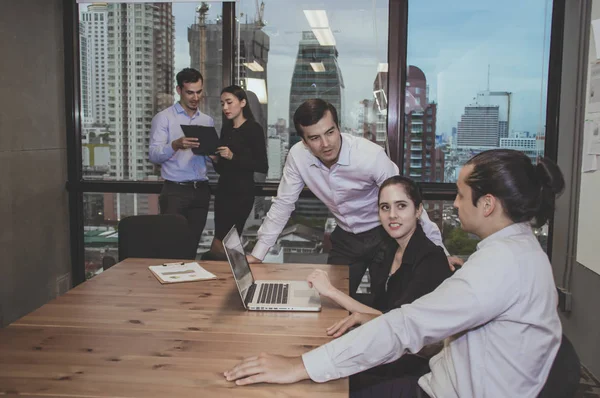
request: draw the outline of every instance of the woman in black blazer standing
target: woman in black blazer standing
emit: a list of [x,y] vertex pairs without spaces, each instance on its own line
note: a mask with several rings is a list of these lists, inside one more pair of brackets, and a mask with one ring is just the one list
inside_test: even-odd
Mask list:
[[215,234],[210,251],[204,254],[202,258],[207,260],[214,259],[225,260],[222,240],[234,224],[237,230],[241,236],[246,221],[252,209],[254,202],[254,172],[267,173],[268,169],[268,163],[264,133],[263,129],[255,120],[249,105],[246,92],[236,84],[223,89],[221,93],[221,104],[226,120],[221,131],[220,145],[217,149],[217,155],[211,156],[215,170],[220,176],[215,197]]

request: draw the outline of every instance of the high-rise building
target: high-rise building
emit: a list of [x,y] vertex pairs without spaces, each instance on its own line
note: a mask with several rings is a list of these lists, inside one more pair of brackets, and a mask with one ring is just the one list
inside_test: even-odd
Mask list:
[[206,18],[210,6],[204,3],[196,8],[196,19],[195,23],[188,27],[188,38],[190,58],[190,67],[199,71],[203,77],[203,97],[200,106],[200,110],[214,119],[217,132],[219,132],[222,124],[220,98],[220,91],[222,88],[222,72],[223,68],[222,53],[222,22],[219,18],[215,21],[210,21]]
[[492,91],[488,90],[477,93],[477,98],[476,100],[477,104],[486,106],[497,105],[499,113],[498,117],[499,139],[504,138],[508,138],[510,126],[511,102],[512,92]]
[[280,135],[270,134],[267,143],[268,145],[267,152],[269,168],[267,176],[267,181],[272,181],[279,182],[282,175],[282,171],[287,153],[286,142]]
[[[108,5],[104,3],[95,3],[87,6],[87,10],[81,13],[80,42],[86,47],[81,47],[82,67],[82,103],[85,113],[86,121],[91,121],[98,125],[108,125],[108,61],[110,57],[108,51]],[[86,96],[83,91],[84,87],[88,92]],[[82,57],[86,57],[85,64]],[[87,68],[84,73],[83,67]]]
[[[216,130],[220,133],[222,125],[222,113],[220,99],[220,93],[223,88],[222,31],[222,21],[218,19],[214,21],[208,20],[207,15],[210,6],[204,3],[196,8],[196,22],[188,27],[188,36],[190,59],[190,67],[198,70],[202,74],[204,82],[202,101],[200,105],[200,111],[214,118]],[[263,128],[265,132],[265,142],[267,138],[268,105],[267,100],[267,72],[268,54],[270,46],[270,37],[261,29],[264,25],[257,21],[237,24],[239,36],[239,48],[236,44],[234,59],[234,83],[239,85],[247,91],[248,101],[256,120]],[[211,182],[218,181],[218,175],[214,170],[211,162],[207,166],[207,176]],[[255,181],[264,181],[265,174],[255,173]]]
[[312,98],[320,98],[332,104],[336,108],[340,124],[342,124],[343,106],[342,102],[344,86],[342,75],[338,62],[338,49],[333,45],[321,45],[312,31],[304,31],[299,46],[291,82],[290,97],[290,115],[289,119],[290,141],[290,146],[299,141],[293,122],[293,116],[297,108],[306,100]]
[[[111,152],[109,178],[121,180],[149,180],[158,178],[159,170],[149,160],[149,150],[151,122],[155,114],[173,104],[174,58],[174,20],[171,3],[119,4],[107,4],[107,46],[108,116]],[[104,204],[106,220],[118,220],[126,215],[151,214],[158,212],[157,195],[135,194],[110,194],[105,196]]]
[[159,173],[148,157],[151,123],[154,114],[173,104],[174,58],[174,17],[172,13],[172,3],[150,3],[148,4],[108,4],[108,46],[109,128],[112,135],[111,144],[111,178],[122,180],[142,180]]
[[84,123],[92,120],[92,93],[90,87],[92,78],[90,68],[90,48],[88,44],[87,27],[89,23],[80,21],[79,24],[79,35],[80,57],[80,81],[81,103],[81,112]]
[[[267,92],[267,80],[268,54],[270,47],[270,38],[262,29],[264,25],[257,21],[236,24],[236,28],[239,34],[239,39],[236,43],[234,57],[234,83],[239,85],[248,92],[250,106],[257,122],[262,126],[266,133],[268,117]],[[188,37],[191,67],[200,71],[204,79],[203,102],[201,106],[201,111],[214,118],[217,131],[221,128],[221,116],[220,93],[222,89],[222,74],[223,70],[222,57],[222,23],[220,19],[213,21],[208,20],[207,15],[209,7],[206,3],[196,9],[197,17],[195,23],[188,28]]]
[[538,141],[536,137],[526,138],[520,138],[511,137],[507,138],[500,138],[500,148],[512,149],[520,151],[524,153],[535,163],[537,162],[538,152]]
[[444,182],[444,154],[440,149],[436,150],[436,128],[437,104],[428,102],[426,77],[420,68],[410,65],[408,71],[405,106],[405,143],[404,174],[418,181],[433,182]]
[[499,106],[495,105],[482,105],[476,104],[467,106],[466,105],[464,113],[461,117],[461,121],[458,122],[457,135],[457,144],[459,148],[494,148],[499,146]]
[[374,98],[360,101],[357,116],[357,135],[361,136],[379,145],[385,149],[387,148],[387,87],[388,71],[379,71],[376,76],[373,85],[373,92]]
[[379,71],[376,76],[373,85],[374,100],[373,101],[373,116],[375,124],[375,139],[376,143],[384,148],[387,148],[387,98],[388,76],[388,71]]

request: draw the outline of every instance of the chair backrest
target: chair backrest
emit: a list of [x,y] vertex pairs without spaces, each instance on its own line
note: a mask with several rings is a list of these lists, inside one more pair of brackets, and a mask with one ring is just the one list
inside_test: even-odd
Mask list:
[[106,270],[110,268],[114,265],[116,264],[116,260],[111,256],[104,256],[102,259],[102,264],[103,270]]
[[577,354],[571,343],[565,335],[563,335],[560,347],[552,366],[549,375],[543,388],[537,398],[573,398],[579,386],[581,374],[581,365]]
[[118,229],[119,262],[130,257],[153,258],[184,259],[196,259],[197,243],[194,239],[187,220],[182,215],[167,214],[169,215],[146,215],[126,217],[119,222]]

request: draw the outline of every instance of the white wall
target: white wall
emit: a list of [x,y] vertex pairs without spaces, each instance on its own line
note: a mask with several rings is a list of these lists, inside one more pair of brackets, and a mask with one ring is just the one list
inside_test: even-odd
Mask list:
[[[581,177],[580,196],[576,261],[595,272],[600,274],[600,256],[598,256],[600,245],[600,169],[599,171],[583,173]],[[590,65],[596,62],[600,54],[597,54],[595,48],[594,32],[591,30],[590,35],[588,72],[586,100],[587,98],[586,113],[586,119],[594,117],[600,117],[600,112],[592,113],[589,105],[590,89]],[[600,19],[600,2],[594,1],[592,4],[592,19]],[[587,148],[587,141],[584,137],[584,144],[583,149]]]

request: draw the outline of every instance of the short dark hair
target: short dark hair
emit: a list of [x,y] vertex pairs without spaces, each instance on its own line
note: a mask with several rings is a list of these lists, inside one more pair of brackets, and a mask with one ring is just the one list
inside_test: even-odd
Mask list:
[[232,85],[225,88],[221,91],[221,95],[224,93],[229,93],[235,96],[239,101],[246,100],[246,105],[242,109],[242,113],[245,119],[249,120],[254,121],[255,119],[252,111],[250,105],[246,91],[239,86],[235,85]]
[[387,178],[382,184],[379,189],[378,198],[378,203],[379,205],[382,190],[387,187],[393,185],[401,185],[409,198],[413,203],[417,210],[422,203],[422,193],[419,184],[410,178],[401,175],[398,175]]
[[203,81],[203,77],[201,73],[195,69],[191,68],[185,68],[178,72],[176,76],[177,86],[183,89],[184,83],[195,83],[199,81]]
[[307,100],[298,107],[294,114],[293,120],[296,131],[303,139],[304,137],[303,126],[310,126],[315,124],[324,117],[325,112],[329,111],[337,128],[339,129],[338,115],[335,107],[330,103],[321,99],[316,98]]
[[565,184],[562,172],[556,164],[547,158],[539,158],[537,165],[533,164],[530,158],[520,151],[505,149],[494,149],[479,153],[469,160],[465,165],[472,165],[473,169],[465,181],[472,191],[472,203],[477,207],[478,200],[488,193],[499,199],[508,217],[515,223],[531,221],[534,227],[541,227],[551,217],[554,210],[555,197],[562,192]]

